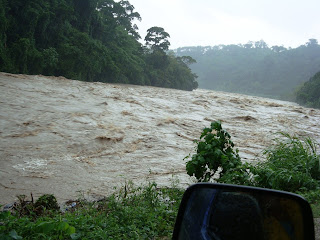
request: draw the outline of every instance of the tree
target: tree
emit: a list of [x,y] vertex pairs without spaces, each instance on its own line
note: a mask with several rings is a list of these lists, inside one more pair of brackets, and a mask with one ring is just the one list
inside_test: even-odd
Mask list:
[[318,72],[308,81],[304,83],[302,87],[297,91],[296,95],[296,99],[299,103],[307,106],[310,107],[320,108],[320,72]]
[[249,43],[244,44],[244,47],[247,48],[252,48],[253,46],[253,42],[251,41],[247,42]]
[[317,39],[309,39],[309,41],[305,44],[308,46],[317,46],[318,44],[318,43]]
[[8,23],[7,19],[5,15],[6,14],[6,10],[7,0],[0,0],[0,23],[1,21],[0,28],[0,71],[3,71],[4,67],[7,65],[8,59],[6,52],[7,43],[7,39],[6,32],[8,27]]
[[286,47],[280,46],[274,45],[276,46],[272,46],[271,48],[274,52],[279,53],[284,51],[288,49],[284,48]]
[[121,0],[119,3],[120,7],[121,6],[118,17],[119,19],[119,23],[123,26],[124,26],[128,33],[135,37],[135,39],[140,39],[141,37],[138,32],[137,33],[138,28],[136,24],[132,24],[132,21],[136,19],[140,21],[141,21],[141,17],[139,13],[138,12],[134,12],[134,8],[135,9],[133,5],[131,5],[129,1]]
[[154,51],[161,51],[163,52],[168,50],[170,45],[168,38],[170,38],[170,36],[162,27],[158,27],[154,26],[156,27],[152,27],[147,30],[147,34],[145,38],[146,45],[152,49]]
[[223,45],[199,47],[185,47],[176,50],[177,56],[181,57],[186,54],[195,59],[197,63],[190,66],[193,72],[199,76],[198,81],[201,88],[240,93],[294,101],[294,92],[296,88],[316,73],[320,68],[320,46],[316,40],[309,40],[309,44],[292,49],[288,49],[280,45],[269,47],[264,41],[252,42],[242,45]]
[[258,41],[257,40],[254,44],[256,48],[268,48],[268,45],[266,44],[267,43],[262,40]]
[[133,24],[133,20],[141,20],[140,14],[134,11],[134,6],[127,0],[33,0],[0,0],[0,71],[15,73],[52,75],[87,81],[113,82],[176,88],[187,90],[193,90],[197,85],[195,76],[183,61],[192,62],[191,58],[178,61],[175,57],[169,58],[166,53],[170,44],[168,40],[170,36],[161,28],[155,27],[150,29],[147,41],[154,51],[144,51],[142,44],[138,41],[140,37],[137,31],[137,26]]
[[197,62],[196,61],[196,60],[190,56],[180,56],[182,57],[177,57],[177,59],[178,61],[183,63],[187,65],[189,65]]
[[97,6],[97,8],[103,20],[105,25],[107,25],[109,29],[110,34],[110,30],[114,30],[118,27],[121,27],[137,40],[141,38],[137,31],[138,29],[137,25],[132,23],[134,19],[141,21],[140,13],[134,11],[134,6],[128,1],[121,0],[120,2],[116,2],[113,0],[100,0]]

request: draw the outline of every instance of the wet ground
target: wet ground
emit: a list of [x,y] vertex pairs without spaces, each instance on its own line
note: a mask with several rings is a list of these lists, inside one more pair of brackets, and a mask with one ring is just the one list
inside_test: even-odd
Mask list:
[[272,144],[272,140],[277,132],[284,131],[301,136],[310,136],[320,143],[320,110],[305,108],[293,103],[229,93],[201,90],[191,92],[160,88],[83,82],[58,78],[39,76],[15,75],[0,72],[0,204],[4,204],[15,200],[18,193],[28,195],[32,192],[35,197],[45,193],[53,194],[61,201],[75,198],[82,194],[98,197],[112,192],[114,188],[124,185],[125,181],[131,180],[136,183],[142,183],[147,180],[154,180],[161,185],[170,185],[173,179],[179,179],[181,185],[186,185],[192,181],[186,174],[184,157],[193,152],[195,146],[193,140],[198,138],[202,129],[210,125],[210,121],[221,120],[223,126],[230,134],[244,161],[257,161],[264,149]]

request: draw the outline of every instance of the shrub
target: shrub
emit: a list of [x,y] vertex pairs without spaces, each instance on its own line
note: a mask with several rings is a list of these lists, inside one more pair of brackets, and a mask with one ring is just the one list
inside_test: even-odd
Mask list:
[[272,147],[264,151],[264,155],[266,156],[266,160],[255,165],[248,163],[242,163],[237,151],[233,150],[234,145],[230,139],[230,135],[222,128],[220,122],[211,122],[211,128],[205,128],[197,142],[196,152],[186,164],[187,173],[191,176],[195,176],[199,182],[208,181],[215,175],[215,179],[217,182],[233,184],[255,186],[265,188],[269,188],[307,194],[311,191],[315,193],[311,196],[319,196],[320,182],[320,159],[316,149],[316,143],[309,137],[302,139],[290,135],[286,133],[281,133],[281,138],[276,138],[275,143]]
[[202,133],[200,137],[200,140],[196,141],[197,145],[196,152],[186,164],[186,168],[188,175],[193,176],[200,182],[208,182],[215,174],[219,174],[221,178],[229,170],[234,169],[242,165],[240,158],[238,154],[238,150],[233,150],[234,145],[228,132],[223,129],[220,121],[216,121],[211,123],[211,128],[204,128]]

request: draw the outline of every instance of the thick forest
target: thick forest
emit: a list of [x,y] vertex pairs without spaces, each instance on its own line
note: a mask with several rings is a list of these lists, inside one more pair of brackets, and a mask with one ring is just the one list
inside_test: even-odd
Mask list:
[[87,81],[94,81],[148,85],[191,90],[197,88],[196,75],[191,72],[189,65],[192,61],[188,61],[189,57],[182,56],[178,57],[167,53],[170,44],[169,39],[170,35],[161,27],[151,27],[145,37],[145,45],[139,43],[139,37],[137,25],[133,24],[134,20],[141,20],[141,16],[128,1],[100,0],[0,0],[0,71],[14,73],[52,75]]
[[305,82],[316,73],[320,70],[320,46],[316,39],[310,39],[307,43],[296,48],[286,48],[282,46],[275,46],[269,47],[264,41],[250,42],[246,44],[232,45],[222,45],[210,47],[189,47],[179,48],[175,51],[178,56],[187,54],[194,58],[197,62],[190,68],[199,76],[198,81],[201,88],[211,89],[232,92],[289,100],[295,100],[295,91]]
[[305,105],[309,107],[320,108],[320,72],[318,72],[306,82],[303,85],[296,93],[297,97],[297,102],[301,104]]

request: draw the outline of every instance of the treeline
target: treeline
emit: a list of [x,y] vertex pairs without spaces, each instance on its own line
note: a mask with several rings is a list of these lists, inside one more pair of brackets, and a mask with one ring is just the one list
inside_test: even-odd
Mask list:
[[295,100],[295,91],[305,82],[317,72],[320,71],[320,46],[316,39],[310,39],[307,43],[296,48],[286,48],[282,46],[275,46],[269,47],[264,41],[250,42],[246,44],[232,45],[222,45],[211,47],[186,47],[175,50],[177,55],[190,55],[198,62],[190,67],[199,76],[198,81],[201,88],[241,93],[260,96],[290,100]]
[[[138,42],[140,38],[133,20],[141,20],[140,15],[128,1],[99,0],[0,0],[0,71],[14,73],[52,75],[87,81],[94,81],[148,85],[191,90],[197,88],[196,75],[192,73],[187,62],[183,58],[165,53],[171,43],[167,40],[170,36],[162,28],[156,27],[150,28],[146,37],[146,46]],[[161,39],[154,38],[156,33],[161,33]]]
[[296,98],[297,102],[301,104],[309,107],[320,108],[320,72],[318,72],[306,82],[302,85],[302,86],[296,93]]

